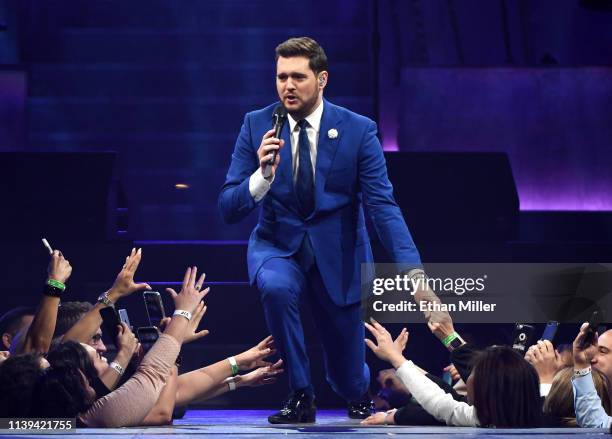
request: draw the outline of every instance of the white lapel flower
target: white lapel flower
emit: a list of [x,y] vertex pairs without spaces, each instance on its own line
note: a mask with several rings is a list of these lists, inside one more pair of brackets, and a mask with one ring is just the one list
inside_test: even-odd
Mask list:
[[327,134],[329,139],[334,139],[338,137],[338,131],[335,129],[333,128],[329,130]]

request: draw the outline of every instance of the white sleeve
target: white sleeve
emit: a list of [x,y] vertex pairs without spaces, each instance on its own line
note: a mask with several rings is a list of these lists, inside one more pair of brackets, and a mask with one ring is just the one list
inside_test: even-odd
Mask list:
[[424,375],[420,373],[415,365],[410,361],[405,361],[396,373],[398,377],[407,388],[415,399],[424,409],[438,420],[446,422],[447,425],[460,426],[478,426],[479,424],[474,407],[463,402],[455,401],[451,395],[444,392],[439,386]]
[[263,177],[262,172],[260,167],[249,177],[249,191],[255,202],[259,202],[267,193],[270,190],[271,184],[274,179],[274,177],[269,181]]

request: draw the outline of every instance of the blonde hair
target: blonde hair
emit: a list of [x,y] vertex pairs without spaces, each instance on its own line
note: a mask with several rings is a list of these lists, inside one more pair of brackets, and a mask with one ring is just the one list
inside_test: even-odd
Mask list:
[[[572,383],[573,367],[567,367],[559,371],[554,377],[550,391],[545,399],[543,409],[545,414],[552,416],[559,420],[560,424],[567,427],[577,427],[574,403],[574,399]],[[591,373],[595,388],[606,413],[610,414],[611,410],[611,403],[609,391],[610,387],[609,383],[605,375],[593,368]]]

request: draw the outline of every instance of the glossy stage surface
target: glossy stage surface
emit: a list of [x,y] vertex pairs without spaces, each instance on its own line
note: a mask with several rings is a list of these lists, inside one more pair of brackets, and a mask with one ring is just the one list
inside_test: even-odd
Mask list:
[[[490,438],[516,438],[529,436],[536,439],[554,438],[603,438],[610,437],[605,430],[587,429],[483,429],[460,427],[361,426],[357,420],[347,419],[345,410],[318,410],[316,424],[273,426],[267,423],[267,417],[273,410],[189,410],[183,419],[175,420],[174,426],[162,427],[108,429],[79,429],[74,433],[70,433],[65,435],[93,438],[107,438],[111,436],[122,436],[126,438],[148,438],[209,436],[220,438],[279,438],[289,436],[297,438],[304,437],[311,439],[328,438],[336,435],[340,438],[387,438],[391,436],[424,437],[428,439],[449,438],[455,439],[479,436]],[[22,434],[16,437],[43,437],[50,438],[49,434]],[[5,437],[7,430],[0,431],[0,436]],[[56,433],[50,437],[58,437]]]

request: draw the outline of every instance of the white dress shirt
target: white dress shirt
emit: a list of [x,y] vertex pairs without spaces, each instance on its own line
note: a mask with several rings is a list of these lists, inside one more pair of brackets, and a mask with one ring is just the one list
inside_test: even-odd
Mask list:
[[[310,142],[310,151],[311,161],[313,168],[313,177],[316,178],[315,171],[316,167],[317,149],[322,115],[324,105],[322,100],[319,105],[310,115],[305,118],[308,123],[306,130]],[[263,177],[260,166],[251,176],[249,180],[249,190],[255,201],[259,202],[268,192],[274,179],[274,177],[269,181]],[[300,129],[295,119],[288,113],[288,120],[290,133],[293,179],[295,185],[299,164],[299,137]]]

